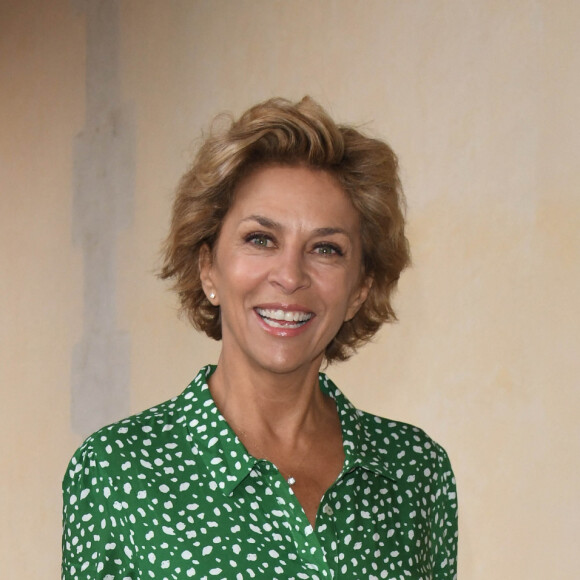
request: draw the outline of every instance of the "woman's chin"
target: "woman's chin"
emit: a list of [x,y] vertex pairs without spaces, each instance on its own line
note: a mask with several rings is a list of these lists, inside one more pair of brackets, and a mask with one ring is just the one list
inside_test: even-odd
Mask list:
[[277,375],[311,371],[314,367],[317,372],[321,365],[323,357],[323,352],[314,357],[310,356],[305,356],[304,352],[297,353],[283,349],[270,352],[266,352],[262,351],[259,356],[254,359],[254,365],[263,370]]

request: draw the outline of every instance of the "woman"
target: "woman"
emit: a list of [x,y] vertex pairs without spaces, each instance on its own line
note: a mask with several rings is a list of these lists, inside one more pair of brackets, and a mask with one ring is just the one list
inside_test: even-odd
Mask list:
[[313,100],[306,98],[296,104],[277,98],[255,106],[224,130],[208,136],[178,189],[161,277],[173,280],[183,309],[195,327],[223,343],[218,365],[204,367],[181,396],[104,429],[89,437],[73,457],[64,484],[63,578],[372,578],[453,579],[456,575],[457,514],[453,474],[444,450],[418,428],[359,412],[320,370],[322,364],[346,359],[395,316],[390,300],[400,273],[409,262],[396,157],[388,146],[349,127],[337,126]]

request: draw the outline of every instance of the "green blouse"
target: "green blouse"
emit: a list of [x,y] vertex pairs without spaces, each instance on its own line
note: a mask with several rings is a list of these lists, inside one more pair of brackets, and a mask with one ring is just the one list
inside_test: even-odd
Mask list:
[[451,580],[456,578],[457,510],[454,476],[445,451],[418,428],[358,411],[324,374],[320,374],[320,389],[335,399],[342,426],[345,461],[342,473],[322,497],[313,530],[292,490],[271,462],[250,456],[217,409],[206,381],[216,367],[205,366],[182,394],[158,406],[104,428],[89,437],[73,456],[63,482],[64,501],[62,578],[90,580],[219,578],[224,579],[372,579]]

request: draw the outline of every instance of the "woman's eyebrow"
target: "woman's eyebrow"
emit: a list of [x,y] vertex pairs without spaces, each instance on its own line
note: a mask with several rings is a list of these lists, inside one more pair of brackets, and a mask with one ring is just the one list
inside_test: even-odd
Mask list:
[[345,229],[336,227],[324,227],[322,228],[318,228],[313,231],[314,234],[318,236],[330,236],[336,234],[341,234],[350,237],[349,233]]
[[271,219],[257,214],[253,214],[243,219],[241,223],[248,221],[255,221],[263,227],[271,229],[278,230],[282,229],[281,224]]
[[[281,230],[283,225],[269,218],[257,214],[253,214],[243,219],[241,223],[248,221],[255,221],[263,227],[275,230]],[[322,227],[320,228],[316,228],[312,233],[316,236],[329,236],[337,234],[341,234],[350,237],[349,233],[345,229],[338,227]]]

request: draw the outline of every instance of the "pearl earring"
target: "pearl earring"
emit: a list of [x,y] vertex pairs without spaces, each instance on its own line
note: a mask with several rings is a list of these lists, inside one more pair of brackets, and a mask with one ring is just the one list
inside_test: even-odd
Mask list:
[[210,300],[213,300],[215,297],[216,296],[214,292],[211,292],[209,296]]

